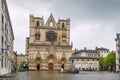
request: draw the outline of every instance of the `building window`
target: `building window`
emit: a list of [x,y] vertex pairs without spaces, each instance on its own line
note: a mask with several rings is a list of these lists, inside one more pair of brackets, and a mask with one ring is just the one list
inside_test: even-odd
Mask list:
[[120,71],[120,67],[119,65],[119,69]]
[[62,33],[62,37],[65,38],[66,38],[66,33]]
[[120,58],[120,54],[119,52],[119,56]]
[[89,59],[86,60],[89,61]]
[[38,33],[36,34],[35,35],[35,40],[40,40],[40,34]]
[[4,17],[2,13],[2,30],[4,30]]
[[7,28],[6,33],[8,36],[8,30]]
[[2,55],[1,62],[1,66],[3,69],[3,57]]
[[94,61],[94,59],[91,60]]
[[84,61],[84,59],[81,60]]
[[120,64],[120,60],[119,58],[119,62]]
[[120,34],[117,34],[117,38],[120,38]]
[[120,46],[118,46],[118,51],[120,51]]
[[4,51],[4,39],[2,35],[2,54]]
[[79,61],[77,58],[76,61]]
[[36,27],[39,27],[40,25],[39,21],[36,22]]
[[100,57],[100,54],[98,54],[98,57]]
[[5,59],[5,64],[4,64],[6,68],[6,57]]
[[66,40],[62,40],[62,42],[66,42]]
[[62,29],[65,29],[65,25],[66,24],[62,23]]
[[2,25],[4,22],[4,17],[2,13]]
[[7,28],[6,27],[6,22],[5,25],[5,32]]

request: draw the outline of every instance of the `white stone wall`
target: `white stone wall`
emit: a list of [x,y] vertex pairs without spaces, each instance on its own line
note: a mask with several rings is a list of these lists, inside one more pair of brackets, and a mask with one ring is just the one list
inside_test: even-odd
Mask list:
[[[98,59],[94,59],[94,61],[91,59],[90,58],[88,62],[87,60],[89,59],[75,59],[74,62],[73,66],[74,65],[75,65],[75,69],[80,69],[81,71],[84,67],[85,71],[87,69],[91,69],[89,68],[99,70],[99,63]],[[82,60],[83,60],[83,61],[82,62]]]
[[104,51],[99,51],[100,55],[100,57],[107,57],[107,55],[111,52],[106,51],[102,50]]
[[[7,5],[6,2],[6,0],[0,0],[0,75],[6,74],[10,72],[11,72],[12,67],[11,66],[12,62],[11,58],[12,60],[13,47],[14,33],[13,35],[12,27],[9,15],[8,9],[6,5]],[[2,35],[3,37],[4,44],[3,42],[3,46],[4,45],[2,48]],[[3,20],[3,24],[2,21],[2,14],[4,19]],[[2,61],[3,63],[3,68],[2,65]]]

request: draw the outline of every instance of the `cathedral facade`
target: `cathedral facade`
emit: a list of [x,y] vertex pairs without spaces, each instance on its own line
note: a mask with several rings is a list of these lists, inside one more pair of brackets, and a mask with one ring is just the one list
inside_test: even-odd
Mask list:
[[41,17],[35,17],[32,15],[30,15],[30,30],[29,37],[26,38],[26,46],[25,44],[26,49],[25,51],[26,53],[28,65],[30,70],[58,70],[62,68],[65,69],[69,69],[70,66],[69,61],[69,57],[71,57],[72,53],[72,44],[70,44],[70,20],[69,18],[65,20],[66,19],[60,19],[56,22],[54,18],[51,14],[46,23],[44,25],[44,19]]

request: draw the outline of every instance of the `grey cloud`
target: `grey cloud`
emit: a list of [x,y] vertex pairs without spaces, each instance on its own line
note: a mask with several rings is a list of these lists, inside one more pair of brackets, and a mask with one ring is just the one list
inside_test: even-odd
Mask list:
[[[71,41],[75,42],[74,43],[74,47],[78,48],[78,50],[81,46],[81,48],[85,46],[91,47],[100,46],[106,47],[112,49],[114,48],[114,42],[115,34],[118,32],[120,32],[120,23],[119,25],[120,17],[120,0],[7,0],[10,14],[12,21],[13,26],[16,40],[15,43],[15,47],[20,53],[20,51],[24,53],[25,39],[26,36],[27,38],[29,31],[29,14],[39,15],[40,17],[43,16],[44,16],[45,21],[49,16],[51,12],[57,21],[58,17],[63,18],[71,18]],[[20,45],[20,41],[19,37],[21,37],[22,45]],[[19,31],[15,29],[18,28],[19,30]],[[24,29],[24,30],[21,29],[25,28]],[[21,35],[20,33],[21,31]],[[18,46],[20,47],[17,47]]]

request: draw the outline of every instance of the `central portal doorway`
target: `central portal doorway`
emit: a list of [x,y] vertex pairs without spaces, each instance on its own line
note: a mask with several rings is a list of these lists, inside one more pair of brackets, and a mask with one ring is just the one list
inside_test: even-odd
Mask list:
[[54,66],[54,64],[53,63],[49,63],[48,65],[48,69],[51,70],[53,70]]
[[37,69],[38,72],[40,69],[40,64],[38,62],[36,67]]

